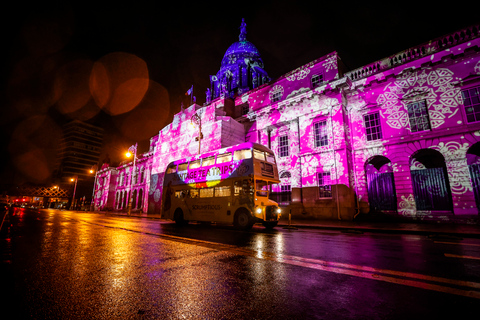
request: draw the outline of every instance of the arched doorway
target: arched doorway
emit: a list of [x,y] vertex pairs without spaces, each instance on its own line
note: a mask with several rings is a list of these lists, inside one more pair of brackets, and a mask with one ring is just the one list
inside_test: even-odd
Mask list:
[[475,198],[477,208],[480,214],[480,142],[477,142],[469,148],[466,154],[467,162]]
[[137,205],[137,190],[135,190],[133,191],[132,204],[132,208],[135,209],[136,209]]
[[139,190],[138,201],[138,209],[143,210],[143,189],[141,189]]
[[412,186],[417,210],[442,211],[453,211],[453,206],[451,193],[445,161],[443,155],[438,151],[431,149],[422,149],[413,154],[410,160],[410,167],[412,179]]
[[394,179],[393,169],[391,161],[387,158],[383,156],[375,156],[367,161],[366,166],[367,192],[371,211],[375,212],[382,211],[397,211],[397,200]]

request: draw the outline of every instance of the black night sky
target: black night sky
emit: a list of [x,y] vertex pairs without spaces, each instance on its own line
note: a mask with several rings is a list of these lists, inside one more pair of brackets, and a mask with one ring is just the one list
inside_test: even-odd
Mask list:
[[[212,4],[181,2],[165,5],[160,2],[113,2],[109,5],[98,2],[83,2],[69,3],[60,1],[54,5],[40,2],[28,6],[21,1],[13,5],[13,9],[5,10],[2,25],[4,40],[2,66],[1,121],[3,163],[0,174],[1,185],[20,185],[24,183],[49,183],[49,175],[54,164],[56,147],[61,136],[60,126],[74,118],[105,127],[105,146],[101,158],[108,152],[113,162],[121,162],[125,148],[136,142],[140,143],[140,152],[147,151],[149,138],[169,123],[182,104],[188,107],[190,100],[184,93],[193,85],[198,104],[205,103],[205,91],[209,85],[209,75],[216,74],[226,49],[238,39],[240,22],[244,17],[247,24],[247,39],[257,47],[263,59],[267,71],[272,79],[333,51],[337,51],[348,70],[353,69],[478,22],[480,5],[473,7],[449,3],[443,8],[438,3],[414,8],[420,2],[392,2],[380,5],[366,3],[360,6],[347,6],[348,2],[329,3],[318,1],[313,4],[288,1],[248,1]],[[144,61],[151,83],[148,92],[137,108],[124,112],[111,112],[98,106],[98,101],[88,94],[88,86],[93,64],[113,56],[128,57],[121,65],[127,70],[137,69],[138,63]]]

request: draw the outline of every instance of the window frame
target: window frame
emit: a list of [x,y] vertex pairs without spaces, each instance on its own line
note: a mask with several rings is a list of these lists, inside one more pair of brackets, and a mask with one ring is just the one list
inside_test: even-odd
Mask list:
[[[429,114],[427,105],[426,100],[421,100],[413,102],[407,104],[407,113],[409,120],[410,125],[410,129],[412,133],[429,131],[432,129],[431,126]],[[419,111],[418,110],[410,110],[416,106],[420,107],[420,104],[423,104],[423,110],[420,111],[421,112],[419,116],[416,116],[415,111]],[[425,125],[423,124],[428,124],[428,128],[423,127],[422,129],[418,129],[419,125]],[[413,114],[414,117],[411,117],[412,112]],[[423,122],[419,122],[419,120],[423,120]],[[412,122],[416,122],[413,126]],[[423,111],[425,112],[423,115]],[[415,130],[414,128],[415,125]]]
[[[326,172],[325,171],[321,172],[317,172],[317,181],[319,193],[319,198],[332,198],[332,186],[331,173],[330,171]],[[328,175],[328,180],[326,180],[326,179]]]
[[279,158],[289,157],[289,138],[288,134],[285,134],[278,137],[278,150]]
[[[480,109],[480,85],[474,85],[476,86],[472,86],[462,89],[461,92],[463,102],[465,118],[467,124],[476,123],[480,121],[480,111],[479,112],[467,113],[467,108],[472,108],[477,107]],[[470,93],[471,90],[476,90],[476,97],[479,102],[476,103],[472,105],[471,102],[467,106],[466,104],[466,100],[470,100],[473,98],[470,96],[466,98],[464,93],[466,92]],[[471,114],[473,114],[474,119],[473,121],[469,121],[469,116],[470,118]],[[476,115],[476,114],[479,114],[478,119]]]
[[[382,129],[380,118],[380,114],[379,110],[374,112],[370,112],[366,114],[363,115],[366,136],[366,140],[369,141],[375,141],[380,140],[383,138],[383,134]],[[368,119],[367,121],[367,117],[372,117],[373,115],[377,119],[373,119],[375,121],[379,121],[377,122],[379,123],[374,126],[367,126],[367,122],[368,120],[369,125],[372,121],[372,119]],[[367,132],[370,130],[375,129],[376,132]],[[375,138],[372,137],[375,136]]]
[[[328,138],[328,134],[327,127],[328,123],[326,119],[322,120],[316,120],[313,127],[314,133],[313,131],[314,137],[314,144],[315,148],[321,147],[324,146],[328,146],[329,143]],[[319,132],[316,132],[318,128]]]
[[[313,74],[310,80],[310,82],[312,89],[321,86],[324,81],[324,77],[323,73],[315,73],[317,74]],[[320,78],[320,81],[316,79],[319,78]]]
[[283,92],[279,90],[277,91],[276,91],[272,93],[271,102],[274,103],[280,101],[282,99],[283,93]]

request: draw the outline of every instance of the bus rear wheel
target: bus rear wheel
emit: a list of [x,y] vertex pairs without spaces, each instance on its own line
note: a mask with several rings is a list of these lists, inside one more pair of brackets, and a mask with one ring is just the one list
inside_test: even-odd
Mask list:
[[271,229],[272,229],[277,226],[278,222],[278,221],[273,221],[268,222],[264,222],[262,223],[265,228],[270,230]]
[[247,230],[252,228],[253,224],[250,214],[245,210],[239,210],[235,215],[234,224],[236,228],[244,230]]
[[179,208],[177,208],[174,213],[174,220],[177,226],[182,226],[188,224],[188,221],[184,220],[184,218],[183,211]]

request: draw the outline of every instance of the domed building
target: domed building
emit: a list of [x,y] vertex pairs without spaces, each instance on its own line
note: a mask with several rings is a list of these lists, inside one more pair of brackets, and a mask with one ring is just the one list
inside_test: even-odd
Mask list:
[[207,103],[219,97],[227,97],[232,98],[236,95],[239,95],[270,81],[271,80],[264,68],[263,61],[257,48],[250,42],[246,40],[246,24],[243,18],[240,30],[239,41],[232,44],[227,50],[222,60],[220,69],[216,75],[210,76],[211,87],[207,92]]
[[108,208],[125,211],[131,198],[133,210],[161,214],[164,175],[168,163],[247,142],[260,143],[275,152],[280,183],[272,186],[268,195],[295,218],[353,220],[360,214],[381,213],[414,220],[459,221],[479,221],[480,207],[480,25],[471,26],[407,49],[353,70],[345,71],[337,52],[332,52],[305,64],[273,80],[267,75],[258,49],[246,39],[246,23],[242,20],[239,39],[228,48],[216,75],[210,76],[211,86],[207,91],[207,103],[201,106],[194,104],[174,115],[173,121],[152,137],[149,151],[141,155],[134,166],[131,161],[116,168],[103,169],[98,173],[95,195],[95,208]]

